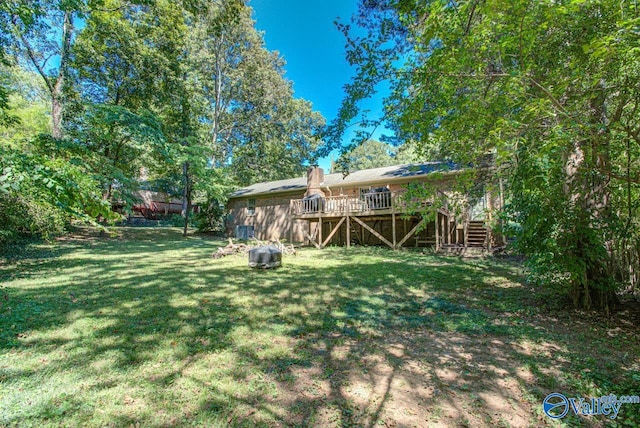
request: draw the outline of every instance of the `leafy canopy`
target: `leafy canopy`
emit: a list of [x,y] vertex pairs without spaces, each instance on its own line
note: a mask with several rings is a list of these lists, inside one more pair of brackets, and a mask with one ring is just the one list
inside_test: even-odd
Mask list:
[[332,124],[330,136],[338,137],[358,113],[358,101],[372,94],[381,81],[390,80],[392,91],[386,102],[386,119],[402,141],[417,141],[418,153],[435,153],[463,164],[479,164],[487,154],[493,154],[497,164],[493,173],[504,180],[507,205],[504,218],[519,250],[527,254],[537,278],[550,283],[567,284],[576,305],[607,307],[614,301],[612,283],[617,278],[634,281],[622,271],[638,272],[638,262],[628,263],[638,252],[639,240],[628,240],[629,233],[637,237],[640,127],[637,111],[640,100],[640,58],[638,51],[640,12],[635,1],[538,1],[524,0],[448,1],[376,0],[362,2],[354,22],[366,30],[363,36],[342,25],[348,39],[347,57],[356,67],[357,76],[350,85],[338,119]]

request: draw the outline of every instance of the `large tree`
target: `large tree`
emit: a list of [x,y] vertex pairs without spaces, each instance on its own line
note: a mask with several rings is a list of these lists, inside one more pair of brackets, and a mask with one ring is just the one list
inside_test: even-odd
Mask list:
[[237,0],[211,2],[205,14],[200,15],[195,27],[192,53],[198,77],[202,85],[205,109],[202,121],[205,125],[206,138],[212,151],[212,164],[221,167],[227,167],[241,185],[257,181],[282,178],[301,173],[306,165],[315,161],[315,150],[319,143],[319,136],[325,120],[319,113],[314,111],[308,101],[294,98],[291,83],[284,78],[284,59],[276,52],[270,52],[265,48],[263,37],[255,28],[255,24],[251,16],[252,10]]
[[533,272],[540,280],[568,285],[576,306],[608,308],[615,299],[615,276],[637,281],[638,262],[628,263],[638,251],[638,239],[627,239],[638,232],[637,203],[640,166],[638,160],[640,137],[640,58],[637,54],[639,9],[634,1],[569,1],[497,0],[441,1],[382,0],[362,2],[356,21],[369,30],[365,36],[350,38],[348,56],[358,67],[358,76],[348,88],[348,98],[333,129],[339,130],[356,114],[357,100],[370,94],[381,80],[390,79],[393,93],[386,102],[388,119],[401,137],[415,139],[423,149],[432,146],[458,162],[479,162],[487,153],[496,156],[496,173],[508,179],[508,219],[516,225],[516,245],[529,256]]
[[[4,129],[0,135],[13,141],[24,140],[15,146],[27,157],[43,141],[54,153],[72,151],[72,160],[83,164],[83,170],[100,184],[104,201],[126,199],[139,184],[137,175],[144,166],[157,183],[182,195],[185,234],[194,197],[213,206],[222,198],[230,180],[242,185],[257,180],[281,178],[299,173],[313,160],[324,120],[307,101],[294,98],[291,83],[284,78],[284,62],[280,55],[266,49],[261,35],[255,28],[250,9],[243,0],[64,0],[13,0],[0,5],[0,125],[9,125],[8,91],[17,88],[13,71],[5,74],[8,54],[16,58],[24,76],[39,76],[51,105],[52,139],[38,139],[32,144],[24,138],[43,128],[42,122],[24,123],[24,133],[16,127]],[[26,117],[27,109],[17,103],[13,115]]]
[[12,51],[25,65],[38,73],[43,80],[51,98],[52,136],[57,139],[63,137],[63,122],[65,114],[65,98],[71,85],[70,76],[71,47],[76,33],[75,21],[87,12],[88,6],[84,0],[53,1],[49,0],[17,0],[8,2],[9,7],[0,9],[1,19],[5,24],[7,34],[11,41],[10,46]]
[[413,145],[409,142],[404,144],[399,147],[395,147],[387,143],[376,140],[370,139],[357,145],[347,152],[343,152],[332,165],[332,172],[345,172],[410,163],[416,161]]
[[[159,116],[172,96],[165,85],[167,76],[172,76],[171,66],[175,66],[175,62],[169,61],[165,53],[158,52],[168,34],[176,33],[159,26],[149,25],[152,18],[165,16],[156,12],[156,7],[142,6],[119,0],[104,0],[100,9],[95,9],[87,18],[83,29],[74,43],[72,64],[81,92],[81,105],[76,116],[70,122],[68,128],[78,143],[90,149],[93,155],[91,162],[103,185],[105,199],[129,200],[133,191],[138,190],[140,169],[145,168],[152,176],[175,165],[172,158],[176,151],[168,150]],[[164,25],[174,25],[169,18]],[[177,18],[181,20],[183,15],[177,13]],[[172,47],[176,45],[164,43]]]

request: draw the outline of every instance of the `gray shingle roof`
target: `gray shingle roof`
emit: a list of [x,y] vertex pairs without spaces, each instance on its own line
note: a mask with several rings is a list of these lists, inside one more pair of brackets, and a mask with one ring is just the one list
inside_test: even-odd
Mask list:
[[[452,163],[442,162],[427,162],[429,163],[408,164],[362,170],[353,172],[345,176],[341,173],[326,174],[321,187],[355,186],[359,184],[364,184],[373,183],[377,181],[394,181],[408,178],[424,176],[434,172],[441,172],[459,170],[458,166]],[[306,176],[290,179],[259,183],[237,190],[228,197],[233,198],[284,193],[296,191],[305,191],[307,186]]]
[[235,191],[228,197],[234,198],[259,195],[283,193],[295,191],[305,191],[307,186],[306,177],[295,178],[275,181],[258,183],[252,185]]

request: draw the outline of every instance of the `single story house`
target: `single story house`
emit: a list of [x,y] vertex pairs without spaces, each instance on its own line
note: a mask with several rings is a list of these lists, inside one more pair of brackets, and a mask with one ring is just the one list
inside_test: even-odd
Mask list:
[[[462,215],[454,213],[448,203],[454,196],[455,182],[462,170],[452,163],[428,162],[361,170],[345,175],[338,173],[327,174],[319,167],[309,167],[306,177],[258,183],[238,190],[229,196],[226,226],[228,235],[246,239],[252,237],[263,240],[285,240],[289,242],[312,244],[319,248],[329,245],[387,245],[391,247],[434,245],[437,249],[446,246],[462,246],[491,247],[497,244],[488,227],[486,215],[501,206],[499,199],[486,192],[475,200],[466,199],[467,208]],[[408,201],[406,192],[410,183],[430,183],[438,195],[421,201]]]

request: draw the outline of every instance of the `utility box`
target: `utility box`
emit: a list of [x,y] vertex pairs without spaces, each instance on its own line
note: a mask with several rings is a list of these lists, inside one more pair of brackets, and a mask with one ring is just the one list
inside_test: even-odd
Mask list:
[[250,225],[238,225],[237,227],[236,225],[235,235],[236,239],[244,240],[248,240],[249,239],[254,238],[255,233],[254,228],[254,226]]

